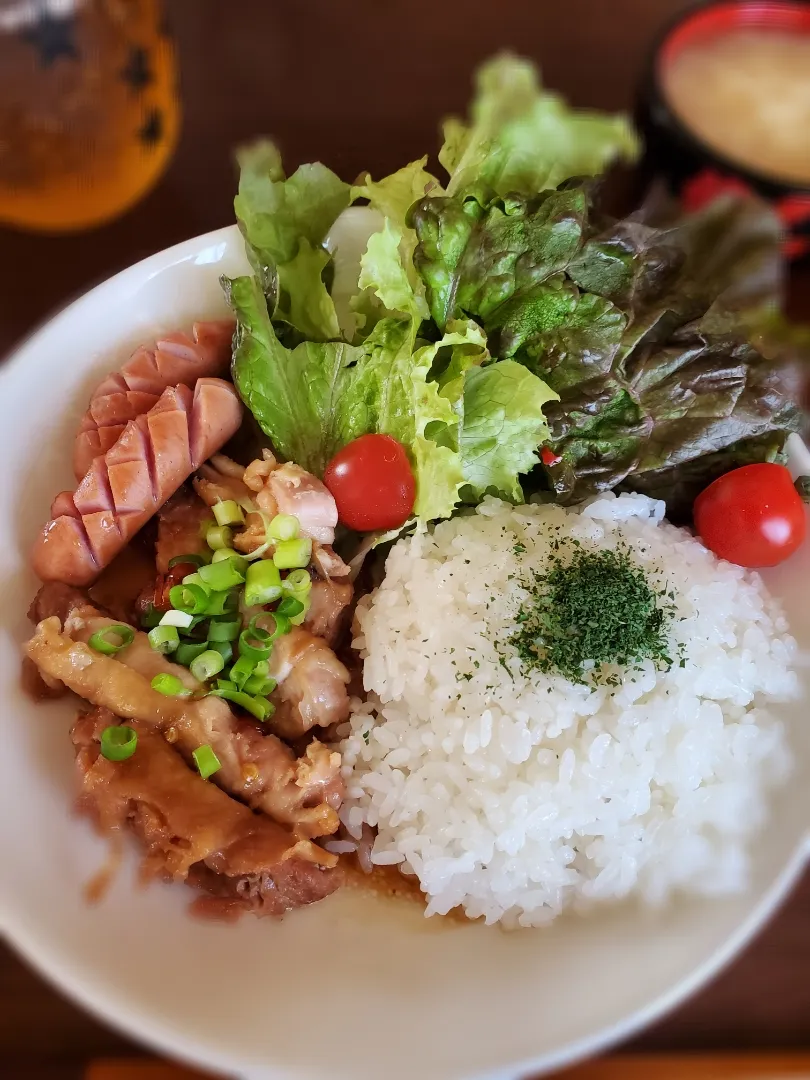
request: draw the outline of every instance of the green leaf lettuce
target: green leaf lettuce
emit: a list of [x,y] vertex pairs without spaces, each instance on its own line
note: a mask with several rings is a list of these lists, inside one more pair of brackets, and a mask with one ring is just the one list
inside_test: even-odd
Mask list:
[[339,326],[332,301],[323,279],[330,257],[323,247],[323,241],[335,220],[350,203],[350,187],[320,163],[303,165],[289,178],[285,177],[279,153],[271,142],[261,141],[238,152],[240,171],[239,189],[234,201],[236,216],[245,240],[248,257],[272,305],[274,318],[288,323],[302,336],[315,341],[339,337]]
[[557,187],[570,177],[598,175],[616,160],[634,161],[640,148],[630,122],[624,117],[570,108],[559,96],[540,88],[536,67],[531,62],[503,54],[484,65],[477,74],[476,91],[468,124],[454,118],[444,121],[444,143],[438,158],[449,174],[448,196],[484,190],[503,196],[513,193],[529,195]]
[[414,472],[417,492],[414,516],[425,521],[451,515],[463,485],[479,494],[490,489],[516,499],[522,498],[517,474],[535,464],[537,447],[549,433],[541,412],[546,402],[556,397],[534,374],[510,360],[489,364],[484,335],[476,323],[455,324],[439,342],[414,348],[413,318],[402,316],[381,319],[362,345],[304,342],[288,350],[276,336],[262,290],[255,277],[222,280],[230,303],[238,317],[232,374],[238,392],[279,454],[320,476],[338,449],[370,431],[393,436],[407,449]]

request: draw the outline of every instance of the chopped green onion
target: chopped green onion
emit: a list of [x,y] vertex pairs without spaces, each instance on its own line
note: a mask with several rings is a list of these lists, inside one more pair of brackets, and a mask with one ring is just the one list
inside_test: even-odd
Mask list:
[[124,761],[133,755],[136,749],[138,740],[136,731],[129,726],[121,725],[114,725],[104,729],[101,735],[100,746],[102,756],[111,761]]
[[290,594],[282,599],[278,606],[273,614],[282,616],[291,619],[302,614],[305,610],[305,603]]
[[269,542],[263,543],[252,551],[243,555],[246,562],[251,562],[256,561],[264,557],[271,545]]
[[286,577],[282,581],[282,591],[285,593],[290,593],[301,599],[300,594],[308,594],[312,586],[312,580],[309,573],[306,569],[296,569],[290,571]]
[[201,682],[205,682],[224,669],[225,662],[221,654],[215,650],[207,650],[192,661],[190,668],[192,675]]
[[216,688],[220,690],[237,690],[236,684],[232,680],[228,679],[218,679]]
[[261,605],[270,603],[279,598],[282,592],[280,575],[277,567],[270,560],[263,560],[249,564],[247,569],[245,591],[245,602],[248,606]]
[[[282,582],[282,588],[284,599],[279,607],[280,612],[289,617],[292,625],[300,625],[304,622],[310,606],[310,594],[312,587],[312,580],[309,573],[306,569],[296,569],[291,571]],[[286,602],[287,597],[302,605],[300,609],[287,609]],[[297,611],[292,615],[291,610]]]
[[305,621],[311,605],[309,597],[305,597],[301,601],[304,609],[297,615],[290,618],[290,621],[293,626],[301,626]]
[[270,522],[266,530],[268,537],[276,541],[288,541],[298,537],[299,529],[299,522],[297,518],[291,515],[285,514],[277,514]]
[[207,561],[204,556],[197,554],[185,554],[171,558],[168,563],[168,568],[170,569],[177,565],[185,564],[199,566],[204,565]]
[[149,603],[145,612],[141,615],[140,620],[141,627],[146,630],[151,629],[159,624],[162,614],[152,603]]
[[135,635],[134,629],[126,624],[111,624],[95,632],[90,638],[88,643],[91,648],[105,655],[114,656],[133,642]]
[[273,557],[274,564],[280,569],[304,568],[310,563],[312,552],[312,541],[309,537],[280,541],[276,545]]
[[171,625],[159,625],[148,632],[148,639],[152,648],[161,653],[166,654],[175,650],[179,644],[179,636],[177,628]]
[[206,615],[216,617],[234,613],[238,610],[239,600],[238,590],[229,590],[225,592],[212,593],[209,598],[209,602]]
[[207,641],[198,643],[184,643],[180,644],[175,653],[174,659],[178,663],[184,666],[189,667],[194,660],[208,649]]
[[251,626],[240,634],[238,647],[240,656],[249,659],[254,665],[260,661],[265,660],[271,653],[273,640],[269,632],[258,627]]
[[214,551],[212,559],[212,563],[218,563],[222,561],[231,560],[239,573],[244,574],[247,568],[248,560],[241,554],[232,548],[226,547]]
[[228,642],[236,640],[239,636],[241,629],[241,621],[237,618],[232,618],[228,616],[223,616],[211,620],[208,632],[208,640],[211,642],[223,641]]
[[257,669],[245,682],[243,688],[244,692],[254,696],[258,696],[263,697],[269,695],[277,686],[277,681],[258,672],[258,664]]
[[206,542],[212,550],[227,549],[231,548],[233,537],[233,531],[227,526],[219,525],[209,527],[206,533]]
[[169,598],[173,608],[180,612],[184,612],[190,615],[199,615],[205,613],[208,605],[208,593],[199,585],[189,581],[188,576],[182,584],[174,586],[169,590]]
[[241,508],[235,500],[226,500],[216,503],[212,508],[214,516],[218,525],[225,526],[240,524],[244,522],[244,514]]
[[178,677],[172,674],[166,673],[160,673],[151,680],[151,685],[153,689],[166,696],[174,697],[179,696],[187,696],[192,692],[186,688]]
[[233,647],[229,641],[210,641],[210,648],[221,656],[224,664],[228,664],[233,659]]
[[207,745],[203,745],[191,752],[200,775],[203,779],[207,779],[221,768],[221,764],[219,760],[211,747]]
[[261,697],[254,697],[238,690],[218,689],[210,691],[211,695],[230,701],[249,712],[259,720],[264,721],[273,715],[275,709],[272,703]]
[[210,564],[200,568],[199,575],[207,587],[214,591],[225,591],[245,583],[245,576],[238,571],[231,559]]
[[193,585],[201,589],[207,595],[211,591],[199,574],[199,572],[195,572],[187,575],[182,579],[182,584]]
[[190,613],[179,610],[172,609],[164,613],[159,622],[159,627],[178,627],[184,629],[189,629],[194,623],[194,618]]
[[241,690],[248,678],[253,674],[255,667],[255,662],[246,656],[240,656],[238,660],[232,665],[228,674],[230,680],[234,683],[237,688]]
[[261,625],[260,620],[265,622],[269,619],[273,619],[273,631],[267,631],[270,635],[270,640],[273,641],[290,632],[291,626],[290,618],[280,615],[275,612],[261,612],[252,618],[249,625],[249,629],[254,632],[257,627],[266,630],[266,627]]

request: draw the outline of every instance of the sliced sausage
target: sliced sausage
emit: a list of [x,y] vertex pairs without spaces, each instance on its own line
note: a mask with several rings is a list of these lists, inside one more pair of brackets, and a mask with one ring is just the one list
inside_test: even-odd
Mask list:
[[58,580],[76,586],[88,585],[192,473],[234,435],[241,422],[242,408],[233,386],[216,378],[199,378],[193,392],[183,384],[166,388],[150,411],[131,420],[118,440],[103,456],[95,459],[71,499],[63,492],[55,501],[56,515],[43,529],[32,550],[32,567],[42,581]]
[[128,422],[152,409],[166,388],[180,384],[193,387],[198,378],[220,375],[227,371],[231,356],[231,345],[234,323],[228,320],[195,323],[191,337],[182,333],[169,334],[156,342],[154,349],[139,347],[123,367],[103,380],[92,396],[88,410],[82,419],[74,448],[74,473],[80,480],[87,472],[94,458],[103,455],[117,442]]

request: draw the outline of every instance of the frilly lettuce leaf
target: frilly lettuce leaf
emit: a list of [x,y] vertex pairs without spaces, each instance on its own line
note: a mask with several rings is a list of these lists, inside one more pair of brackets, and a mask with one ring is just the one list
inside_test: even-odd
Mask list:
[[472,315],[486,323],[505,305],[524,307],[526,295],[547,279],[565,269],[580,251],[589,208],[588,190],[581,186],[566,190],[546,193],[529,199],[518,196],[494,199],[486,206],[474,198],[427,197],[412,207],[409,218],[419,239],[413,260],[425,283],[431,315],[441,329],[449,319]]
[[279,454],[320,476],[336,451],[360,435],[372,432],[388,434],[399,440],[410,456],[417,487],[416,515],[424,519],[450,515],[463,477],[457,453],[434,442],[424,434],[431,423],[443,427],[458,422],[451,403],[439,395],[438,385],[427,381],[432,359],[412,353],[412,320],[405,318],[382,319],[361,347],[340,342],[304,343],[288,350],[278,340],[268,313],[265,296],[255,278],[222,279],[228,300],[238,317],[232,373],[238,392]]
[[801,411],[785,392],[779,371],[744,339],[736,316],[710,311],[701,320],[678,329],[664,345],[644,350],[624,364],[617,364],[606,376],[560,389],[561,401],[548,409],[552,445],[562,459],[551,471],[558,498],[567,503],[619,484],[667,499],[670,517],[684,520],[696,494],[721,473],[740,464],[773,459],[784,444],[786,433],[799,427]]
[[[415,233],[406,220],[409,207],[429,191],[441,193],[439,182],[423,168],[428,160],[426,156],[375,183],[367,173],[363,183],[352,188],[352,199],[367,198],[370,207],[383,216],[385,223],[382,233],[373,234],[369,239],[358,284],[360,292],[351,306],[359,315],[360,328],[369,331],[379,317],[397,311],[409,313],[419,322],[428,316],[424,285],[414,265],[413,256],[417,241]],[[382,309],[373,301],[369,302],[368,288],[382,305]]]
[[413,350],[413,319],[406,317],[382,318],[363,345],[304,342],[289,350],[277,338],[259,282],[254,278],[222,279],[228,299],[238,318],[232,374],[237,390],[278,453],[320,476],[336,450],[369,431],[391,435],[405,447],[413,467],[417,488],[414,516],[423,521],[449,516],[458,502],[462,485],[477,494],[492,490],[514,499],[522,498],[517,474],[535,465],[537,447],[548,435],[542,407],[556,395],[527,369],[511,361],[489,364],[484,334],[474,322],[456,324],[440,341]]
[[547,402],[558,400],[558,395],[525,367],[511,360],[504,360],[486,366],[470,368],[465,376],[463,402],[464,417],[460,437],[460,448],[464,481],[476,499],[488,492],[494,492],[516,502],[524,500],[518,475],[530,471],[538,462],[537,448],[548,439],[549,430],[543,414]]
[[288,323],[303,337],[311,341],[338,338],[341,334],[335,306],[323,282],[323,273],[330,262],[329,253],[319,246],[313,247],[302,237],[296,254],[290,262],[278,266],[278,281],[277,300],[274,316],[276,320]]
[[414,287],[408,275],[401,252],[402,232],[393,226],[390,219],[386,217],[383,229],[370,236],[366,250],[361,259],[361,270],[358,282],[359,290],[371,289],[388,312],[400,312],[411,316],[416,326],[429,315],[423,289],[417,277],[418,288]]
[[458,454],[464,496],[477,499],[488,491],[518,502],[523,498],[518,476],[537,465],[537,449],[550,435],[543,413],[546,404],[557,399],[557,394],[525,367],[510,360],[491,363],[484,333],[476,323],[470,320],[451,323],[442,339],[416,352],[421,366],[428,366],[440,394],[452,407],[442,427],[433,409],[433,422],[426,428],[430,438]]
[[356,366],[348,372],[337,416],[338,440],[341,446],[369,431],[387,434],[398,440],[409,453],[416,481],[415,517],[425,520],[449,516],[458,500],[458,490],[463,480],[458,453],[426,436],[426,430],[433,425],[443,428],[457,423],[457,417],[450,402],[439,395],[437,383],[427,381],[432,361],[431,351],[424,349],[413,352],[413,331],[410,319],[382,319],[362,347],[362,355]]
[[431,357],[431,374],[440,387],[440,393],[455,405],[463,400],[464,375],[471,367],[483,365],[491,359],[487,345],[486,336],[481,327],[472,320],[451,320],[443,337],[437,342],[425,348]]
[[497,355],[508,358],[520,355],[530,366],[541,369],[548,378],[553,371],[553,384],[557,390],[608,373],[617,354],[627,322],[626,316],[610,301],[598,295],[580,292],[560,274],[500,306],[486,322],[493,348]]
[[366,198],[371,206],[397,225],[403,225],[409,208],[414,203],[429,194],[438,195],[443,193],[438,180],[425,169],[427,155],[379,181],[373,181],[370,174],[366,174],[361,184],[355,185],[351,191],[352,200],[359,198]]
[[323,249],[323,241],[337,217],[349,205],[351,188],[321,163],[302,165],[289,179],[285,177],[278,149],[266,139],[240,150],[237,155],[240,168],[239,190],[234,202],[237,219],[246,242],[246,252],[271,304],[273,317],[288,323],[304,337],[315,341],[339,337],[340,330],[332,301],[322,276],[331,256]]
[[[687,219],[645,211],[605,226],[589,240],[568,267],[563,291],[579,298],[573,311],[549,334],[526,338],[515,351],[560,394],[561,401],[548,407],[551,443],[562,460],[547,472],[559,500],[573,502],[617,485],[667,498],[669,516],[686,520],[694,496],[717,476],[739,464],[773,459],[782,449],[787,433],[800,429],[801,414],[782,369],[762,343],[752,344],[753,330],[778,293],[780,233],[773,213],[755,200],[722,199]],[[495,352],[509,340],[494,328],[490,341]],[[600,345],[593,337],[601,321]]]
[[541,89],[536,68],[531,62],[503,54],[483,66],[477,74],[476,91],[468,124],[452,117],[444,123],[444,143],[438,158],[448,173],[447,195],[487,191],[503,196],[513,193],[531,195],[556,187],[571,177],[597,175],[615,160],[634,161],[639,151],[638,140],[627,118],[570,108],[559,96]]
[[256,278],[247,276],[222,280],[227,299],[237,316],[232,369],[233,380],[240,396],[280,455],[322,476],[326,465],[340,445],[334,429],[334,422],[351,365],[356,364],[361,354],[361,349],[342,342],[304,342],[291,349],[285,348],[278,339],[269,316],[266,298]]

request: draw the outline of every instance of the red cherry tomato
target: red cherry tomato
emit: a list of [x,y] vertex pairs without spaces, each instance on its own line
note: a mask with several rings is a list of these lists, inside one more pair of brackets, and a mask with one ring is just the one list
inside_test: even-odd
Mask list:
[[787,468],[776,463],[761,463],[738,468],[717,479],[699,495],[694,504],[694,522],[696,530],[706,546],[719,556],[738,565],[753,568],[774,566],[786,559],[798,549],[806,535],[806,518],[804,506]]
[[415,500],[415,481],[405,450],[398,441],[388,435],[368,434],[355,439],[334,456],[324,473],[324,483],[335,499],[340,521],[349,528],[362,532],[394,529],[403,524],[411,514]]

